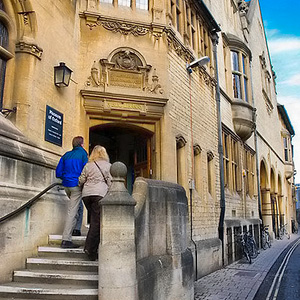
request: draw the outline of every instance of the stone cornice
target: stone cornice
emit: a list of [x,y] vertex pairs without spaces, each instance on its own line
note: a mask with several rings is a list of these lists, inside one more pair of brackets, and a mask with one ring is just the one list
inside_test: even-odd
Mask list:
[[96,13],[92,12],[85,11],[80,13],[80,17],[84,18],[86,20],[86,24],[89,28],[91,30],[97,26],[101,26],[107,30],[117,33],[120,33],[124,35],[128,35],[131,34],[135,36],[143,36],[150,33],[157,38],[161,37],[163,32],[164,26],[156,23],[132,22],[134,21],[121,19],[110,17],[106,17]]
[[15,52],[18,53],[27,53],[32,55],[36,57],[40,60],[41,60],[42,55],[43,51],[40,47],[35,44],[27,43],[23,41],[21,41],[16,44],[16,48]]

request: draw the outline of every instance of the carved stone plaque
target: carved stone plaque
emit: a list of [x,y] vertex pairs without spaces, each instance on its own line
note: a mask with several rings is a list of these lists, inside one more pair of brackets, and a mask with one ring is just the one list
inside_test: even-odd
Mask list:
[[141,114],[145,114],[147,110],[147,106],[145,104],[133,103],[126,102],[120,101],[111,101],[105,100],[104,103],[104,111],[118,110],[133,111],[137,111]]
[[141,73],[126,72],[119,70],[110,70],[109,75],[109,85],[116,86],[128,87],[133,88],[139,88],[139,89],[143,88],[143,77]]

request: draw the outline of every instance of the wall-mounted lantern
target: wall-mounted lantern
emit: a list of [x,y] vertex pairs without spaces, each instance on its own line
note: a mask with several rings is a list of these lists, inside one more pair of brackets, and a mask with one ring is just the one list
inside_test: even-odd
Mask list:
[[54,82],[57,87],[67,87],[69,84],[70,79],[72,71],[72,70],[67,67],[64,62],[60,62],[59,66],[55,66],[54,69]]

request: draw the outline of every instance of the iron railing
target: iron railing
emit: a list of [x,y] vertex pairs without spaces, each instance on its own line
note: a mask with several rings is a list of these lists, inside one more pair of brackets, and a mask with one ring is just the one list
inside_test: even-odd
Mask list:
[[0,224],[8,219],[9,219],[17,215],[22,212],[26,209],[33,205],[38,199],[51,189],[56,186],[62,186],[62,184],[57,182],[50,185],[31,199],[29,200],[24,204],[15,210],[0,218]]

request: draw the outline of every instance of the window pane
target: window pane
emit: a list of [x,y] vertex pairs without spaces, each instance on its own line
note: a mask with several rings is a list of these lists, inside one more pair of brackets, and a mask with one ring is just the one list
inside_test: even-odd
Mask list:
[[5,73],[6,65],[6,61],[2,59],[0,59],[0,108],[4,107],[3,106],[3,93],[4,89]]
[[176,10],[176,17],[177,31],[180,32],[180,12],[177,8]]
[[146,10],[148,10],[148,0],[136,0],[136,8]]
[[0,21],[0,46],[3,46],[1,47],[7,48],[8,44],[8,31],[4,24]]
[[100,0],[101,3],[106,3],[113,4],[113,0]]
[[231,52],[232,64],[232,70],[235,71],[239,71],[239,64],[238,57],[238,53],[234,51]]
[[119,6],[123,6],[130,7],[131,5],[131,1],[129,0],[118,0],[118,4]]
[[244,89],[245,97],[245,101],[248,102],[248,89],[247,84],[248,86],[248,82],[247,78],[244,78]]
[[232,74],[233,82],[233,90],[234,98],[239,98],[239,99],[243,98],[241,96],[241,88],[240,75],[234,74]]
[[243,54],[242,56],[243,70],[243,74],[246,74],[246,58]]

